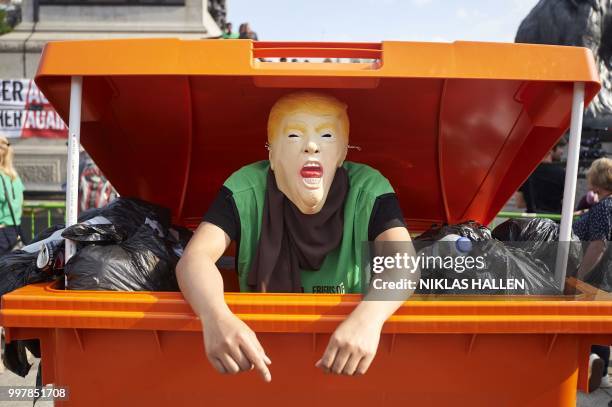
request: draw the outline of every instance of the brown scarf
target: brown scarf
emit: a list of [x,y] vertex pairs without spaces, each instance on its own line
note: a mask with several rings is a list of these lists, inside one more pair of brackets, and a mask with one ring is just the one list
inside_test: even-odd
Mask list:
[[309,215],[304,214],[278,189],[273,172],[269,171],[267,179],[267,189],[263,211],[262,230],[256,254],[248,278],[250,289],[259,292],[302,292],[301,277],[301,269],[310,270],[319,270],[327,254],[336,248],[342,240],[344,203],[348,190],[348,176],[346,170],[340,166],[336,172],[325,203],[320,212]]

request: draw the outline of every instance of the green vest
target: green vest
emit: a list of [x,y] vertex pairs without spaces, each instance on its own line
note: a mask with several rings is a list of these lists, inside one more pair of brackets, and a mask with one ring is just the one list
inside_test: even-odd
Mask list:
[[[316,271],[302,270],[301,277],[304,293],[360,293],[362,289],[361,260],[363,242],[368,242],[368,230],[370,217],[376,198],[381,195],[394,192],[388,180],[378,171],[366,165],[346,161],[343,165],[348,174],[349,188],[344,208],[344,228],[342,241],[338,247],[327,255],[320,269]],[[246,166],[233,173],[223,185],[231,191],[240,217],[240,238],[237,265],[241,291],[249,291],[248,282],[248,275],[257,250],[261,231],[266,190],[266,183],[269,166],[269,161],[261,161]]]
[[[14,181],[7,175],[0,172],[0,176],[4,179],[6,187],[12,207],[17,225],[21,223],[24,187],[20,178],[18,176]],[[7,200],[2,186],[0,183],[0,224],[7,225],[14,225]]]

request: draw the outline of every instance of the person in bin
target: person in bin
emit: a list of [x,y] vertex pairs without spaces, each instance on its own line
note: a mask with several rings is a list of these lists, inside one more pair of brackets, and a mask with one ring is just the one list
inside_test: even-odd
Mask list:
[[[232,374],[256,368],[266,381],[270,381],[269,359],[253,331],[230,311],[224,300],[222,278],[215,264],[233,240],[238,243],[237,270],[241,291],[311,293],[357,293],[362,291],[360,264],[363,241],[410,241],[399,203],[389,182],[380,172],[366,165],[345,161],[348,149],[349,121],[346,105],[332,96],[311,92],[296,92],[281,97],[270,110],[267,129],[269,161],[260,161],[241,168],[227,179],[190,241],[177,267],[177,276],[182,293],[202,322],[206,353],[210,362],[219,372]],[[334,332],[324,353],[315,366],[328,373],[351,375],[365,374],[375,355],[383,323],[403,303],[403,299],[394,301],[362,301]]]

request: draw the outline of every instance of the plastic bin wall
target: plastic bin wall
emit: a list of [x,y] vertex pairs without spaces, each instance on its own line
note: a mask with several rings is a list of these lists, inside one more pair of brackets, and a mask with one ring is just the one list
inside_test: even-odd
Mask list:
[[367,374],[358,378],[326,375],[313,366],[326,347],[330,333],[358,303],[359,296],[255,294],[229,293],[225,297],[232,310],[255,330],[271,359],[272,384],[265,384],[256,372],[227,377],[216,373],[205,357],[199,322],[179,293],[136,293],[68,292],[54,289],[49,285],[28,286],[4,297],[2,316],[9,339],[41,337],[44,382],[69,387],[70,400],[56,405],[76,406],[135,405],[192,405],[196,401],[209,405],[242,406],[246,403],[306,406],[369,405],[398,406],[406,404],[440,406],[575,406],[577,383],[584,387],[590,344],[612,342],[609,326],[612,319],[612,304],[610,296],[582,284],[578,295],[565,297],[561,301],[543,297],[526,301],[518,296],[511,301],[418,297],[404,305],[386,324],[375,361]]

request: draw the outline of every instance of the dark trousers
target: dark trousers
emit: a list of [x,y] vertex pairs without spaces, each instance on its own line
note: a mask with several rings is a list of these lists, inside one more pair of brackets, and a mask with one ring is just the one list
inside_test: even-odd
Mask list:
[[11,251],[11,250],[15,245],[17,241],[17,235],[15,227],[8,225],[0,229],[0,256],[5,254]]
[[604,370],[603,375],[604,377],[608,375],[608,371],[610,356],[610,346],[593,345],[591,349],[591,352],[599,356],[604,362]]

